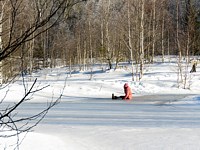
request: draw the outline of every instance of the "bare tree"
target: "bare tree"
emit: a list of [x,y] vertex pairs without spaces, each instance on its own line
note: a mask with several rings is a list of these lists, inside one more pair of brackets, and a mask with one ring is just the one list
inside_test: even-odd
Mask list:
[[[22,56],[22,60],[28,52],[27,48],[35,42],[34,40],[42,34],[45,33],[55,25],[63,16],[67,17],[70,11],[74,5],[85,0],[62,0],[56,1],[52,0],[46,1],[34,0],[36,1],[18,0],[13,1],[7,0],[0,2],[1,7],[0,22],[0,62],[4,65],[0,67],[8,67],[5,65],[11,62],[13,56]],[[30,87],[27,86],[23,77],[24,74],[22,72],[22,82],[24,86],[24,93],[21,99],[20,99],[15,103],[6,105],[4,102],[5,98],[0,101],[1,110],[0,111],[0,127],[1,129],[0,138],[5,138],[15,136],[17,137],[16,145],[20,144],[18,140],[19,136],[18,135],[24,132],[30,131],[34,127],[38,125],[52,107],[59,103],[62,96],[62,91],[56,99],[51,99],[47,104],[46,108],[30,116],[17,118],[18,112],[18,108],[24,103],[31,100],[35,93],[39,92],[48,87],[49,85],[41,87],[37,84],[37,79],[34,80]],[[29,10],[33,12],[31,20],[27,17],[29,17],[26,12],[22,12],[26,10]],[[23,22],[21,22],[21,18],[26,17]],[[12,133],[11,134],[7,134],[6,130]],[[33,58],[33,54],[30,54],[31,59]],[[63,83],[63,91],[65,86],[65,83]],[[11,75],[12,80],[15,75]],[[45,12],[44,16],[40,15]],[[29,46],[29,42],[32,43]],[[11,67],[14,67],[12,63]],[[8,95],[5,93],[5,97]],[[33,53],[32,51],[29,53]]]
[[107,53],[106,56],[108,61],[109,67],[109,69],[112,69],[112,58],[111,47],[110,38],[110,34],[109,30],[110,32],[109,23],[111,14],[110,11],[111,0],[108,0],[106,4],[107,8],[105,10],[105,39],[106,39],[105,41],[106,45],[106,49]]
[[[31,99],[37,91],[38,92],[42,91],[43,89],[48,87],[49,85],[44,86],[42,87],[38,87],[37,83],[37,79],[35,79],[30,88],[25,87],[25,83],[24,86],[24,96],[16,103],[10,104],[12,103],[7,104],[5,103],[4,105],[4,100],[1,101],[0,121],[0,125],[1,131],[0,138],[6,138],[14,136],[16,136],[16,146],[20,146],[18,144],[20,143],[19,136],[19,134],[26,132],[27,132],[33,129],[33,127],[37,126],[40,122],[45,116],[51,108],[58,104],[61,98],[62,94],[61,92],[60,96],[55,100],[53,99],[48,103],[47,104],[46,108],[45,108],[39,112],[36,112],[35,114],[27,116],[28,117],[20,117],[22,118],[17,117],[20,113],[18,112],[18,108],[26,102],[31,100]],[[9,135],[8,133],[9,131]]]
[[155,48],[155,42],[156,32],[155,34],[156,30],[156,0],[153,0],[153,26],[152,24],[153,28],[153,32],[152,30],[153,38],[152,36],[153,41],[152,48],[152,62],[154,62]]
[[[196,42],[195,30],[196,24],[196,17],[198,13],[198,9],[193,6],[195,5],[191,0],[187,0],[185,6],[186,4],[185,13],[185,29],[186,41],[187,41],[185,45],[185,61],[186,59],[185,66],[185,70],[183,84],[183,88],[190,88],[190,84],[188,83],[190,79],[189,68],[190,62],[190,55],[192,54],[191,49],[193,49],[192,45]],[[194,59],[192,62],[192,67],[190,71],[190,73],[195,72],[196,72],[197,60]]]
[[132,81],[134,81],[134,72],[133,57],[133,52],[132,39],[131,26],[131,22],[130,7],[130,1],[128,0],[127,3],[127,17],[128,15],[127,20],[128,24],[127,22],[128,26],[128,44],[126,44],[130,52],[131,62],[131,66],[132,70],[131,68],[132,72]]
[[182,62],[181,64],[182,58],[182,53],[180,43],[180,37],[179,35],[180,31],[180,26],[179,28],[180,21],[179,23],[180,19],[180,1],[178,0],[176,0],[176,40],[178,52],[178,64],[177,75],[177,79],[178,87],[180,87],[180,82],[181,84],[183,80],[182,77]]
[[144,60],[144,12],[145,14],[144,10],[145,12],[144,8],[144,4],[145,6],[144,0],[141,0],[140,6],[141,8],[141,14],[140,29],[140,74],[139,79],[142,79],[143,75]]

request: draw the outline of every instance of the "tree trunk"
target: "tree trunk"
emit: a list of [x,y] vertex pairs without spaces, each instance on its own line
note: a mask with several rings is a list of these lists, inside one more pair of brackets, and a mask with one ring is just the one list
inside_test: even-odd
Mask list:
[[181,84],[183,80],[182,77],[182,61],[181,63],[182,58],[182,54],[180,45],[179,36],[179,0],[176,0],[176,12],[177,10],[176,15],[176,38],[178,53],[178,58],[179,56],[178,61],[178,72],[177,77],[178,75],[177,79],[178,87],[180,87],[180,82]]
[[154,57],[155,53],[154,55],[155,51],[155,35],[156,21],[156,0],[153,0],[153,23],[152,24],[153,28],[152,35],[153,33],[152,40],[153,40],[152,47],[152,58],[151,62],[153,63],[154,61]]
[[170,56],[170,32],[168,28],[168,32],[167,35],[168,33],[167,38],[167,43],[168,55],[169,63],[171,61]]
[[161,26],[162,29],[161,34],[162,38],[161,41],[161,45],[162,49],[161,47],[162,51],[162,62],[164,62],[165,53],[164,46],[164,36],[165,22],[165,18],[164,20],[165,16],[163,11],[162,20],[162,28]]
[[139,80],[141,80],[143,76],[143,72],[144,60],[144,0],[141,0],[141,22],[140,27],[141,31],[140,32],[140,73]]
[[109,19],[110,13],[109,15],[110,11],[110,0],[108,0],[107,10],[106,13],[106,17],[105,22],[106,20],[106,27],[105,25],[106,28],[105,33],[106,31],[105,37],[106,35],[106,45],[107,43],[106,47],[107,51],[107,56],[106,56],[108,61],[109,67],[109,69],[112,69],[112,56],[110,46],[110,42],[109,27]]
[[131,29],[130,14],[130,1],[128,0],[127,4],[128,6],[127,5],[128,9],[127,7],[128,22],[128,43],[129,47],[128,45],[129,49],[131,58],[131,63],[132,77],[132,81],[134,81],[134,72],[133,57],[133,53],[132,42]]

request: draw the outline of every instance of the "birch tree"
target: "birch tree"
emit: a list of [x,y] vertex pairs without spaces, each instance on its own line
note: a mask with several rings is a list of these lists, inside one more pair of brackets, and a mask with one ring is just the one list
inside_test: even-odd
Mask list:
[[180,82],[181,84],[183,80],[182,77],[182,64],[181,62],[182,58],[182,54],[181,50],[179,33],[180,32],[179,25],[180,21],[179,23],[180,4],[179,0],[176,0],[176,40],[178,52],[178,64],[177,75],[177,79],[178,87],[180,87]]
[[110,43],[110,34],[109,30],[110,32],[109,28],[110,30],[109,26],[110,12],[110,5],[111,1],[109,0],[108,0],[106,4],[107,4],[107,6],[105,14],[106,15],[105,18],[105,37],[106,41],[105,39],[106,45],[106,50],[107,52],[106,57],[109,65],[109,69],[112,69],[112,57]]
[[156,32],[155,34],[156,30],[156,0],[153,0],[153,25],[152,23],[153,28],[152,35],[153,33],[152,40],[153,40],[152,47],[152,62],[154,62],[155,48],[155,42]]
[[141,80],[143,76],[144,59],[144,4],[145,6],[144,0],[141,0],[140,6],[141,8],[141,13],[140,11],[141,15],[140,28],[140,73],[139,80]]
[[127,20],[127,22],[124,26],[128,25],[127,26],[127,34],[126,32],[126,28],[125,30],[124,28],[125,32],[123,39],[124,43],[126,46],[129,52],[130,59],[131,65],[132,81],[134,81],[134,65],[133,60],[134,62],[133,55],[133,49],[132,40],[133,36],[132,38],[133,32],[132,34],[133,29],[131,28],[134,26],[131,26],[131,7],[130,0],[127,0],[127,5],[126,9],[127,9],[126,15],[127,13],[127,18],[124,20]]
[[[0,62],[5,61],[3,62],[9,63],[10,58],[16,54],[19,56],[20,52],[23,52],[22,56],[28,52],[24,46],[31,41],[54,26],[58,21],[67,11],[68,14],[73,6],[82,1],[72,1],[68,0],[56,1],[48,1],[49,7],[48,11],[45,16],[41,18],[40,13],[48,10],[44,9],[34,9],[30,7],[30,10],[36,10],[34,17],[32,20],[25,19],[24,22],[21,22],[21,17],[29,17],[23,12],[29,1],[24,0],[6,1],[6,0],[0,2],[2,4],[1,8],[7,8],[6,15],[3,14],[5,9],[1,10],[0,18],[1,20],[0,24],[1,29],[1,33],[0,37],[1,41]],[[19,140],[19,134],[30,131],[31,130],[40,123],[40,122],[45,116],[51,108],[58,104],[65,86],[65,82],[63,85],[63,89],[60,94],[56,99],[53,98],[47,103],[45,108],[27,117],[16,117],[21,112],[18,112],[18,108],[24,103],[31,100],[35,93],[39,92],[50,85],[48,85],[41,87],[37,84],[37,78],[33,81],[31,85],[26,84],[24,78],[22,80],[22,84],[24,87],[24,93],[20,93],[22,97],[20,99],[16,99],[16,103],[6,103],[5,99],[9,90],[5,93],[4,98],[0,100],[0,104],[1,108],[0,113],[0,127],[1,129],[0,138],[6,138],[14,136],[16,137],[16,144],[17,150],[20,143]],[[30,1],[35,4],[39,1]],[[9,131],[12,134],[8,134]],[[15,64],[16,66],[19,64]]]

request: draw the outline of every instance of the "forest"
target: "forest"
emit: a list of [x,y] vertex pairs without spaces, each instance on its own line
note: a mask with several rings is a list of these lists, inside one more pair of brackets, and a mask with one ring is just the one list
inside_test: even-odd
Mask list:
[[[20,144],[19,139],[19,134],[30,131],[41,122],[51,108],[58,104],[63,96],[65,88],[68,87],[68,93],[72,88],[67,86],[66,82],[69,76],[76,68],[80,71],[87,71],[89,76],[88,81],[92,80],[93,74],[93,67],[97,64],[104,65],[106,70],[111,71],[121,67],[129,66],[128,77],[132,81],[141,81],[149,70],[144,68],[148,65],[157,65],[156,58],[161,58],[158,63],[170,63],[171,56],[174,58],[176,67],[172,69],[177,78],[177,83],[176,88],[191,89],[192,79],[191,73],[196,71],[196,67],[199,62],[200,48],[200,0],[0,0],[0,84],[2,97],[0,101],[1,108],[0,117],[1,138],[16,137],[16,142],[17,148]],[[47,104],[43,101],[43,97],[39,94],[39,98],[46,106],[32,115],[27,112],[28,116],[17,117],[20,111],[19,106],[33,99],[35,94],[51,86],[49,83],[44,85],[39,82],[34,74],[38,70],[45,75],[45,70],[52,70],[57,67],[59,67],[64,70],[64,79],[59,82],[56,77],[55,83],[61,87],[57,93],[43,93],[48,94]],[[14,86],[15,90],[20,93],[19,97],[13,96],[11,86]],[[76,85],[77,91],[82,89],[80,81],[75,78]],[[12,95],[8,98],[14,99],[14,103],[6,103],[9,93]],[[13,81],[17,82],[18,78],[20,82],[14,85]],[[6,131],[15,131],[8,135]],[[163,68],[165,76],[167,68]],[[156,71],[153,76],[160,73]],[[38,106],[36,102],[32,107]],[[175,89],[170,86],[170,91]],[[83,90],[83,94],[89,90]],[[43,81],[47,80],[45,76]]]
[[154,63],[154,56],[162,56],[162,63],[167,55],[177,55],[178,72],[182,75],[182,62],[189,64],[192,56],[199,56],[200,52],[200,0],[32,0],[2,0],[0,3],[0,61],[1,83],[7,82],[15,76],[29,74],[36,70],[48,67],[53,68],[59,66],[68,66],[71,72],[73,65],[78,65],[81,70],[91,69],[94,64],[99,63],[108,65],[108,69],[116,69],[119,63],[124,61],[129,62],[132,66],[132,80],[136,79],[141,80],[144,73],[143,68],[146,63]]

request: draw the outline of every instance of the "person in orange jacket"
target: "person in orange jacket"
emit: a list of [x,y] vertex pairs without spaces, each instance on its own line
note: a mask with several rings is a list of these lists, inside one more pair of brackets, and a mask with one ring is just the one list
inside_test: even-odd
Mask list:
[[129,83],[125,83],[124,86],[124,90],[125,96],[114,96],[116,95],[112,94],[112,99],[119,99],[120,98],[124,100],[128,100],[132,99],[132,93],[131,89],[128,84]]
[[123,100],[129,99],[132,99],[132,93],[131,89],[128,84],[129,83],[125,83],[124,86],[124,90],[125,96],[121,98],[123,98]]

